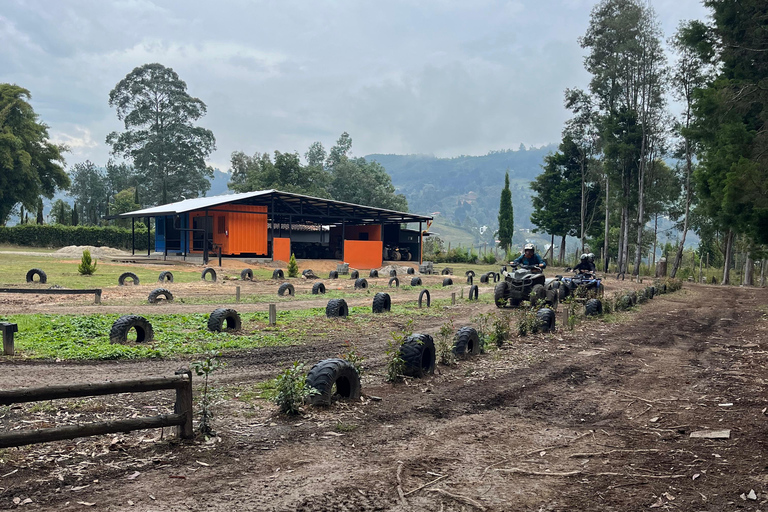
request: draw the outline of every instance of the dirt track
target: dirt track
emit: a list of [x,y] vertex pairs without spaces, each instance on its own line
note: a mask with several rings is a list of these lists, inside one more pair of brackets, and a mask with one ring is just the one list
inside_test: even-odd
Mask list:
[[[383,351],[391,325],[374,333],[349,332],[370,365],[363,392],[382,400],[367,399],[355,404],[343,403],[293,419],[275,415],[273,406],[233,394],[218,410],[219,442],[174,446],[147,432],[41,445],[2,452],[0,507],[13,508],[15,498],[32,500],[27,509],[84,510],[92,502],[97,510],[364,510],[574,510],[617,511],[653,508],[681,510],[765,510],[768,501],[764,382],[768,337],[768,290],[693,286],[644,304],[620,323],[584,322],[574,331],[514,340],[503,348],[450,368],[441,367],[435,377],[396,386],[383,383]],[[342,339],[326,339],[312,345],[253,351],[229,360],[230,366],[219,375],[219,385],[246,391],[256,375],[263,379],[293,360],[315,361],[338,353]],[[72,379],[75,372],[97,379],[127,368],[153,372],[172,370],[179,360],[90,364],[4,363],[0,386],[14,388],[21,376],[40,375],[42,381]],[[460,326],[475,313],[495,308],[476,304],[448,311]],[[690,439],[691,431],[731,429],[730,440]],[[120,404],[123,413],[168,403],[167,398]],[[2,414],[7,429],[12,426],[20,410]],[[415,329],[433,332],[439,325],[422,323]],[[754,489],[756,501],[745,496]]]

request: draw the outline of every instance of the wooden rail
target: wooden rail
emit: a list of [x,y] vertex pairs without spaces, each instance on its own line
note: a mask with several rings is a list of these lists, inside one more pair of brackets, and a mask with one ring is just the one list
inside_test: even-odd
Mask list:
[[100,422],[78,425],[0,434],[0,448],[10,447],[89,436],[171,426],[177,426],[177,433],[181,438],[188,439],[193,437],[192,379],[190,370],[178,371],[176,376],[91,384],[81,384],[65,386],[54,386],[38,388],[28,388],[0,391],[0,405],[6,405],[69,398],[106,395],[121,393],[147,392],[166,389],[176,389],[176,399],[173,414]]
[[0,288],[0,293],[36,294],[57,295],[78,295],[82,294],[87,295],[94,295],[94,300],[96,304],[101,304],[102,289],[42,289],[10,288]]

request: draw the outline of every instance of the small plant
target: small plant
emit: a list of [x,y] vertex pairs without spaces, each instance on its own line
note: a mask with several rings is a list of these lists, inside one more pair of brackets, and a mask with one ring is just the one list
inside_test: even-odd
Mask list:
[[297,277],[299,272],[299,268],[294,253],[291,253],[287,269],[288,273],[288,276],[293,278]]
[[358,375],[362,376],[364,371],[364,366],[365,358],[359,353],[356,345],[347,339],[344,343],[345,348],[345,352],[339,355],[339,358],[343,359],[347,361],[353,365],[357,371]]
[[285,370],[278,375],[275,382],[276,394],[272,400],[279,406],[281,412],[290,415],[294,415],[300,412],[300,408],[309,397],[318,393],[318,391],[307,384],[306,379],[305,365],[296,361],[293,366]]
[[84,250],[82,255],[81,262],[78,267],[78,272],[82,275],[91,275],[95,273],[97,266],[96,260],[92,260],[92,258],[89,250]]
[[224,367],[225,363],[220,360],[221,353],[217,351],[213,350],[206,352],[204,359],[192,363],[191,365],[197,376],[204,376],[204,386],[202,395],[200,399],[200,422],[198,428],[201,434],[206,436],[211,435],[215,435],[212,424],[213,416],[212,410],[215,400],[213,391],[209,384],[209,378],[211,374]]
[[573,296],[569,296],[563,303],[565,305],[567,313],[567,328],[572,331],[575,327],[577,319],[576,309],[577,305],[577,301],[573,300]]
[[539,322],[535,310],[526,308],[522,312],[521,316],[517,323],[517,328],[518,336],[524,336],[538,332],[539,328]]
[[489,324],[494,313],[486,313],[484,314],[479,314],[469,319],[476,325],[476,329],[478,333],[479,338],[481,347],[486,347],[489,339]]
[[400,348],[403,343],[413,332],[412,327],[413,319],[408,319],[401,332],[395,331],[391,333],[392,338],[389,342],[385,351],[386,361],[386,380],[389,382],[398,382],[402,381],[403,375],[405,368],[405,363],[400,354]]
[[496,262],[496,257],[494,253],[492,252],[486,252],[486,254],[482,257],[481,261],[486,264],[491,265],[495,264]]
[[490,339],[497,347],[501,347],[505,341],[509,339],[510,335],[510,329],[511,319],[509,315],[505,313],[501,313],[500,315],[495,315],[492,324],[492,330],[490,335]]
[[456,363],[456,356],[453,352],[453,345],[452,343],[455,331],[453,319],[451,318],[441,326],[437,334],[435,346],[438,360],[442,365],[452,365]]

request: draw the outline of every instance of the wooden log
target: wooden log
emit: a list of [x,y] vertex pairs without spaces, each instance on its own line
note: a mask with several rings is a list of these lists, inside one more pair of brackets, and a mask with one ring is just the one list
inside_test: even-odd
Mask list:
[[185,385],[176,387],[176,400],[173,413],[185,415],[185,422],[177,427],[177,435],[183,439],[190,439],[194,437],[193,424],[193,401],[192,378],[192,372],[188,369],[183,369],[176,372],[177,375],[183,375],[187,377]]
[[82,294],[91,295],[101,295],[102,291],[101,289],[37,289],[15,288],[0,288],[0,293],[34,294],[57,295],[78,295]]
[[167,389],[172,389],[183,386],[191,386],[191,376],[186,374],[169,377],[163,377],[102,383],[97,383],[35,388],[25,388],[10,390],[0,390],[0,405],[68,398],[105,395],[120,393],[145,392]]
[[182,425],[187,422],[187,414],[171,414],[148,417],[92,423],[82,425],[70,426],[10,433],[0,434],[0,448],[14,447],[37,443],[71,439],[96,435],[100,435],[146,429]]

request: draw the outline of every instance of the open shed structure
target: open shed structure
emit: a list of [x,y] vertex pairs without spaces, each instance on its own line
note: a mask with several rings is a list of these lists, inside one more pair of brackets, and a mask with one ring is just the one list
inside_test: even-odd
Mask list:
[[[170,255],[202,254],[205,260],[211,251],[231,256],[260,257],[288,261],[292,252],[299,257],[318,259],[337,259],[348,263],[355,268],[379,268],[385,259],[420,260],[421,256],[423,223],[430,221],[432,217],[365,206],[274,190],[265,190],[191,199],[121,214],[120,218],[142,219],[149,225],[153,218],[155,223],[155,252]],[[400,227],[408,223],[419,223],[419,231]]]

